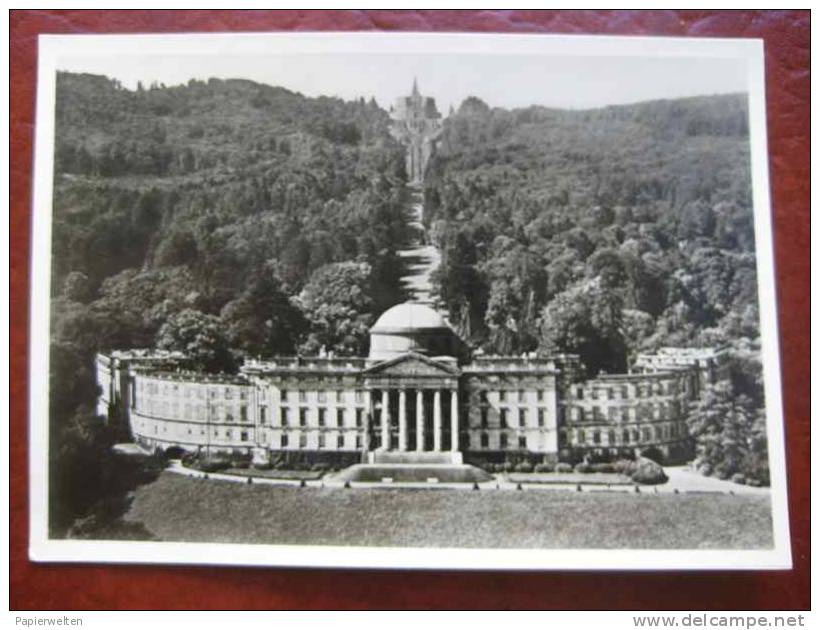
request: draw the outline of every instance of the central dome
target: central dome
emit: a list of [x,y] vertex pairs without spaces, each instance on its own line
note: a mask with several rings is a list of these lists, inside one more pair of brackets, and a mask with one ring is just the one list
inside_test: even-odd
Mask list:
[[444,318],[431,308],[423,304],[407,302],[393,306],[382,314],[371,328],[371,332],[408,332],[416,330],[443,329],[450,328]]
[[409,352],[414,352],[434,356],[454,356],[457,339],[452,329],[441,315],[427,305],[409,302],[396,305],[384,312],[370,329],[370,359],[378,361],[393,359]]

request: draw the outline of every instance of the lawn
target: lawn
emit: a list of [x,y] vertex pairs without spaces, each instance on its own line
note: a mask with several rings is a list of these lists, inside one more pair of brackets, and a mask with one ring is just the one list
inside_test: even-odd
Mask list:
[[590,493],[544,490],[354,489],[277,487],[188,478],[165,471],[156,481],[137,490],[126,520],[140,522],[158,539],[169,541],[394,546],[508,547],[515,548],[764,548],[772,546],[769,496],[681,494],[675,496],[596,492]]

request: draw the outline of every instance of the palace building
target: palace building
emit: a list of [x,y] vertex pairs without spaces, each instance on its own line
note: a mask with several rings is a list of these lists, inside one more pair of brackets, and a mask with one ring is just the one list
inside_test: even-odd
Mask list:
[[686,408],[706,383],[719,377],[725,354],[708,349],[664,349],[654,355],[640,355],[632,373],[587,378],[577,356],[472,357],[444,318],[424,304],[403,303],[386,310],[370,330],[370,356],[358,358],[309,357],[276,357],[265,360],[246,360],[236,375],[216,375],[188,371],[186,357],[177,353],[142,351],[116,351],[96,356],[96,374],[101,391],[99,413],[126,423],[134,440],[146,449],[243,454],[262,464],[281,456],[343,464],[397,461],[442,462],[502,461],[510,457],[550,462],[577,461],[587,455],[610,457],[652,450],[670,461],[688,458],[689,442],[685,421]]

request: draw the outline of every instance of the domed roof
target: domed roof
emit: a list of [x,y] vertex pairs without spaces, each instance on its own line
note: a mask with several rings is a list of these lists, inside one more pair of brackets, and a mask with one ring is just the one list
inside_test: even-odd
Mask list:
[[435,329],[450,328],[444,318],[431,308],[423,304],[406,302],[392,307],[383,313],[372,327],[370,332],[388,332],[427,329]]

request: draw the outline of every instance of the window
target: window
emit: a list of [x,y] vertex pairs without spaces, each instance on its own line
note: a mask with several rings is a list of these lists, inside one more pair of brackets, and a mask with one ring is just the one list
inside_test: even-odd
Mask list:
[[505,390],[501,390],[500,392],[499,390],[499,401],[503,402],[506,401],[506,392]]
[[506,428],[507,426],[507,409],[501,409],[500,412],[499,423],[502,428]]
[[600,444],[601,442],[601,435],[600,431],[597,430],[593,432],[593,443],[596,444]]
[[305,408],[300,408],[299,413],[299,423],[301,427],[303,427],[307,426],[307,418],[308,410]]
[[299,438],[299,449],[303,449],[307,447],[307,435],[304,433],[300,433]]
[[663,439],[663,436],[661,427],[657,426],[655,428],[655,438],[658,442],[659,441]]
[[289,415],[289,409],[281,406],[280,411],[280,422],[282,426],[288,426],[290,422]]
[[622,433],[622,440],[624,444],[629,444],[630,442],[630,433],[628,430],[624,429]]
[[525,409],[519,409],[518,418],[520,427],[521,426],[526,426],[527,422],[527,410]]
[[343,409],[337,409],[336,414],[336,422],[337,426],[344,426],[345,418],[345,410]]
[[225,387],[224,390],[224,398],[229,399],[233,397],[233,389],[229,387]]
[[642,432],[642,437],[645,442],[651,441],[652,438],[650,429],[648,428],[644,428]]
[[608,433],[608,443],[609,445],[613,445],[617,442],[616,433],[614,430],[610,430]]
[[225,432],[225,437],[228,441],[229,440],[232,438],[232,433],[231,429],[226,429]]
[[519,436],[518,439],[518,445],[519,449],[526,449],[527,447],[527,440],[526,436]]
[[284,389],[280,389],[280,400],[285,403],[288,399],[288,390]]
[[482,448],[488,448],[489,446],[489,437],[487,433],[486,432],[482,432],[480,436],[480,444]]
[[488,425],[488,412],[487,408],[481,408],[481,427],[485,429]]
[[317,394],[317,398],[319,402],[325,402],[326,400],[326,392],[323,390],[319,390]]
[[500,448],[502,449],[506,449],[508,441],[507,436],[505,433],[501,433],[500,436]]
[[336,402],[344,402],[344,392],[341,390],[337,390],[335,394],[335,398]]
[[542,390],[538,390],[537,393],[537,399],[539,402],[544,400],[545,394],[546,393]]
[[307,392],[304,390],[299,390],[298,393],[298,398],[299,402],[306,402],[307,400]]
[[225,420],[228,422],[233,422],[234,418],[233,408],[231,407],[226,407],[225,412]]
[[247,413],[247,406],[243,404],[240,408],[240,421],[245,422],[248,420]]
[[356,424],[357,427],[361,427],[363,422],[363,410],[359,408],[357,408],[355,412],[356,416],[355,418]]
[[545,424],[545,410],[543,409],[539,409],[538,412],[538,426],[542,428]]
[[518,402],[524,402],[525,400],[525,391],[523,390],[519,390],[518,393]]
[[488,400],[486,391],[480,391],[479,394],[479,402],[482,404],[487,404]]
[[583,399],[583,389],[581,388],[577,388],[576,391],[576,398],[581,399]]
[[356,447],[357,449],[361,449],[362,447],[362,436],[360,435],[356,435]]
[[323,427],[325,426],[326,420],[326,409],[324,408],[319,408],[318,411],[318,426]]
[[364,402],[364,392],[360,390],[356,390],[355,395],[355,399],[356,403],[360,403]]
[[248,441],[248,432],[246,431],[242,431],[241,434],[241,441]]
[[265,425],[267,421],[267,409],[264,405],[259,408],[259,421],[261,425]]
[[339,449],[343,449],[344,447],[344,436],[340,434],[337,437],[337,448]]
[[288,434],[284,433],[283,433],[280,438],[280,442],[281,448],[287,448],[288,446]]
[[577,439],[579,444],[583,444],[586,440],[585,432],[583,429],[579,429],[577,433]]
[[262,400],[266,400],[267,396],[267,389],[263,387],[259,389],[259,399]]
[[325,447],[325,434],[323,433],[319,433],[318,436],[318,448],[321,449]]

